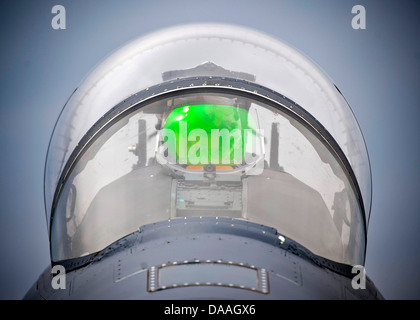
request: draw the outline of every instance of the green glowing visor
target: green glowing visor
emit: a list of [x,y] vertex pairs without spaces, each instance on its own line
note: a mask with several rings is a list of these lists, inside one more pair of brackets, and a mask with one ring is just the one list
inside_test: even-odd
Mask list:
[[186,165],[187,169],[199,168],[204,165],[209,164],[219,165],[222,170],[227,170],[254,163],[256,158],[262,155],[261,146],[256,140],[260,134],[255,121],[248,110],[233,106],[210,104],[198,104],[196,105],[185,105],[174,109],[165,120],[161,133],[161,141],[159,151],[161,158],[171,164]]

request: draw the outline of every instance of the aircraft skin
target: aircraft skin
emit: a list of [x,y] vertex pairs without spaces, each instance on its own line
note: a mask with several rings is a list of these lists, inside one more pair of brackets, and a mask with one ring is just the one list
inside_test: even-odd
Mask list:
[[218,299],[258,300],[265,299],[380,299],[384,298],[367,276],[365,289],[353,289],[351,281],[356,274],[352,274],[349,266],[332,262],[311,254],[301,246],[291,240],[281,241],[276,230],[272,228],[245,221],[227,218],[205,217],[194,217],[164,221],[148,225],[114,243],[99,253],[70,262],[63,263],[67,271],[65,279],[65,289],[52,289],[53,276],[58,276],[48,267],[26,295],[25,299],[161,299],[169,300]]
[[[174,67],[158,74],[162,78],[153,86],[144,86],[127,97],[114,99],[112,108],[104,108],[87,128],[81,128],[79,136],[69,138],[66,147],[59,141],[57,149],[73,151],[64,156],[59,171],[54,173],[53,192],[46,190],[46,203],[52,261],[23,299],[128,299],[151,300],[234,299],[245,300],[299,299],[384,299],[373,283],[364,273],[363,264],[365,254],[369,199],[362,199],[366,189],[359,186],[360,171],[354,165],[351,150],[343,149],[342,139],[350,139],[353,132],[338,136],[306,109],[289,98],[288,94],[260,84],[263,80],[246,69],[238,70],[205,59],[186,68]],[[241,123],[241,129],[250,127],[257,138],[250,111],[258,115],[254,123],[266,122],[266,131],[271,133],[260,141],[271,150],[268,156],[263,146],[252,154],[255,162],[232,166],[217,166],[210,162],[200,166],[166,162],[169,147],[162,153],[158,146],[166,144],[161,132],[169,127],[172,113],[182,110],[192,118],[194,108],[222,110],[225,121],[231,109],[231,102],[236,113],[229,121],[233,123],[245,115],[246,121]],[[98,99],[95,93],[110,77],[93,72],[89,88],[78,87],[69,100],[67,110],[76,101],[76,112],[61,116],[66,121],[58,122],[53,136],[63,137],[59,125],[70,124],[72,136],[83,121],[82,99]],[[289,142],[293,141],[306,157],[312,151],[321,158],[305,162],[313,164],[309,172],[318,165],[324,175],[321,188],[310,179],[302,179],[299,171],[290,173],[288,168],[301,168],[296,158],[284,167],[279,155]],[[96,172],[83,181],[83,175],[105,154],[96,170],[107,166],[106,159],[118,155],[123,150],[135,158],[132,168],[97,187],[104,175]],[[133,122],[135,145],[121,148],[109,155],[103,150],[120,147],[119,141],[113,145],[109,142]],[[203,25],[169,32],[170,37],[196,32],[224,33],[227,27]],[[341,94],[335,86],[328,84],[339,101],[348,108]],[[153,41],[166,37],[145,38],[156,48],[142,51],[163,49]],[[132,86],[131,69],[125,78],[120,76],[119,80]],[[232,29],[238,38],[249,36],[246,30]],[[118,68],[110,67],[111,72],[122,72],[117,58]],[[47,158],[46,172],[54,162]],[[107,170],[111,171],[119,165],[115,161]],[[49,154],[54,154],[52,138]],[[137,218],[139,210],[146,213]],[[285,135],[295,134],[284,141]],[[319,75],[320,84],[325,80]],[[190,39],[202,39],[192,35]],[[222,122],[218,128],[228,125]]]

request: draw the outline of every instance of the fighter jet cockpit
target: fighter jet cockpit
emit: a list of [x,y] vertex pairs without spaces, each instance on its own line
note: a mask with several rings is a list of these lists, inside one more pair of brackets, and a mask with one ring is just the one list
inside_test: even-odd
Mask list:
[[232,225],[237,221],[247,221],[274,228],[285,239],[292,239],[316,255],[341,264],[354,265],[364,263],[367,225],[369,218],[371,195],[371,182],[369,161],[362,134],[351,110],[341,93],[329,78],[311,61],[291,46],[258,32],[240,27],[217,25],[185,25],[162,31],[129,43],[106,58],[88,75],[70,97],[59,118],[51,140],[46,164],[45,185],[45,201],[50,234],[52,261],[59,262],[95,254],[116,241],[148,225],[162,221],[177,219],[187,224],[192,217],[210,217],[215,225],[220,218],[232,218]]

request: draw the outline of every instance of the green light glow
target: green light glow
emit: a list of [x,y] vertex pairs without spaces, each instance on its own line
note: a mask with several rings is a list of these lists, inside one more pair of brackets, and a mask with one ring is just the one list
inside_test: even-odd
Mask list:
[[228,165],[243,163],[246,149],[245,145],[250,136],[254,139],[256,130],[255,121],[249,116],[249,112],[245,109],[232,106],[208,104],[202,104],[198,105],[190,105],[178,107],[171,112],[164,123],[163,130],[171,130],[174,134],[176,140],[166,141],[168,150],[177,163],[184,164],[206,164],[210,163]]

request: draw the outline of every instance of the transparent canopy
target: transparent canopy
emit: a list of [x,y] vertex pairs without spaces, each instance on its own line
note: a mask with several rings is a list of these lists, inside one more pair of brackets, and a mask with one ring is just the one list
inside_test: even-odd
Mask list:
[[297,241],[316,254],[338,262],[356,264],[362,262],[364,251],[364,226],[360,207],[349,177],[332,150],[303,124],[285,113],[261,102],[231,94],[183,94],[153,102],[130,113],[114,123],[98,137],[79,158],[62,189],[55,211],[51,234],[53,259],[60,260],[78,257],[99,251],[118,239],[138,229],[141,225],[174,218],[196,216],[219,216],[243,219],[274,227],[281,233]]
[[[266,35],[241,27],[211,24],[181,26],[158,32],[131,42],[108,57],[91,72],[69,99],[56,124],[48,152],[45,176],[45,204],[51,239],[52,260],[56,261],[78,257],[96,252],[145,224],[171,218],[195,216],[224,216],[247,220],[275,227],[281,233],[305,246],[314,253],[334,261],[350,264],[362,264],[364,259],[365,233],[371,203],[371,180],[368,156],[361,132],[348,104],[335,86],[315,64],[291,47]],[[177,93],[175,88],[168,97],[165,92],[159,97],[129,111],[122,110],[121,116],[106,124],[94,137],[86,136],[103,116],[138,93],[163,82],[189,76],[218,76],[245,80],[268,88],[294,101],[316,119],[331,136],[344,156],[340,158],[330,144],[305,123],[258,97],[227,92],[211,92]],[[81,141],[89,141],[82,153],[78,151]]]

